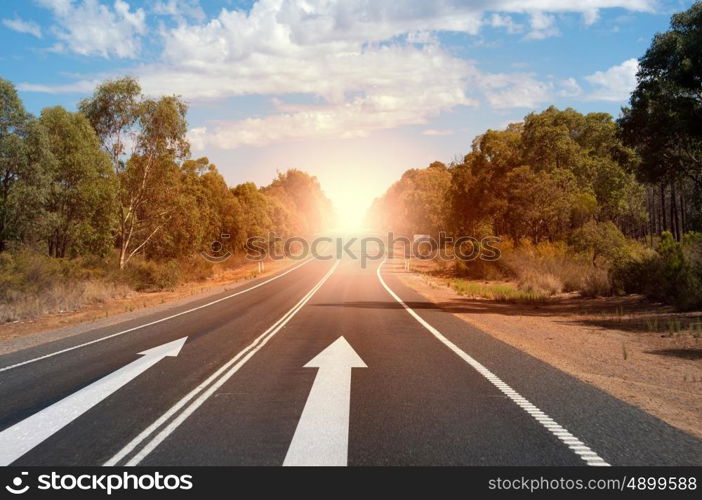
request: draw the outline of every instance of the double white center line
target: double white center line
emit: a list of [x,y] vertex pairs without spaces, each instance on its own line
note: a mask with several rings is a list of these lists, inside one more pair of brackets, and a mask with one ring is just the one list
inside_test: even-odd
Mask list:
[[133,466],[137,465],[171,434],[195,411],[228,380],[279,331],[287,324],[312,297],[334,272],[339,264],[338,259],[331,268],[322,278],[300,301],[250,344],[179,401],[105,463],[105,467],[121,464],[128,456],[132,456],[122,465]]

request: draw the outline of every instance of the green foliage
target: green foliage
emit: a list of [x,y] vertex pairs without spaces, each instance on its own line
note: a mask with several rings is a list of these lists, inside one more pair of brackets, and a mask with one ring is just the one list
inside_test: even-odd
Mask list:
[[179,265],[176,261],[169,261],[162,263],[140,259],[133,259],[125,269],[125,276],[127,281],[132,288],[138,291],[148,291],[171,290],[177,286],[181,280]]
[[582,227],[573,232],[570,237],[570,244],[576,252],[586,253],[592,256],[593,265],[597,265],[602,259],[608,264],[626,255],[628,242],[626,238],[616,226],[610,221],[599,223],[595,221],[590,221]]
[[[81,101],[80,108],[93,126],[105,151],[110,155],[118,181],[117,240],[120,252],[119,265],[121,269],[158,234],[165,234],[177,211],[175,205],[180,172],[177,162],[189,156],[189,145],[185,137],[187,130],[186,116],[187,106],[176,96],[166,96],[156,99],[144,98],[137,82],[129,77],[114,81],[106,81],[98,87],[92,97]],[[133,139],[134,149],[128,157],[125,149],[125,142],[128,136]]]
[[372,206],[377,226],[405,235],[420,233],[437,235],[441,231],[461,235],[469,234],[478,237],[491,234],[508,235],[516,245],[527,237],[534,243],[567,239],[571,233],[591,221],[608,222],[620,227],[639,227],[646,219],[643,189],[629,171],[635,161],[635,152],[621,144],[617,134],[617,123],[607,113],[591,113],[584,115],[572,109],[561,110],[551,107],[540,113],[526,116],[523,123],[511,124],[503,131],[490,130],[475,139],[463,162],[446,167],[438,162],[423,170],[409,170]]
[[213,271],[212,264],[196,256],[184,257],[186,258],[155,261],[157,260],[147,260],[140,257],[131,260],[124,272],[123,277],[133,290],[150,292],[164,290],[171,290],[181,283],[192,281],[202,281],[212,276]]
[[88,117],[97,135],[100,139],[103,148],[109,155],[117,169],[126,151],[124,142],[139,119],[140,111],[141,89],[137,81],[129,76],[118,80],[108,80],[99,85],[91,98],[83,99],[79,104],[79,110]]
[[111,168],[108,156],[100,150],[98,140],[89,122],[82,114],[69,112],[59,106],[43,110],[39,122],[46,131],[49,141],[49,148],[54,158],[53,169],[49,170],[50,182],[44,206],[46,215],[42,231],[47,241],[48,254],[55,257],[82,255],[90,253],[104,255],[111,249],[115,217],[115,200],[116,188],[115,175]]
[[639,62],[638,84],[631,97],[630,108],[624,110],[620,123],[624,140],[638,151],[642,161],[636,172],[642,180],[656,183],[683,180],[692,182],[695,189],[695,196],[699,201],[702,188],[702,127],[699,120],[702,115],[702,97],[700,86],[702,79],[702,3],[696,1],[688,10],[672,16],[670,30],[655,36],[650,47]]
[[467,281],[462,279],[452,279],[449,283],[454,290],[460,295],[475,298],[482,298],[508,303],[544,303],[547,299],[547,295],[540,291],[534,290],[524,290],[505,284],[493,284],[489,285]]
[[43,221],[44,215],[43,205],[49,182],[48,172],[53,168],[53,158],[49,150],[48,138],[44,129],[27,113],[12,84],[0,78],[0,252],[7,248],[9,242],[34,241],[38,238],[38,225]]
[[630,256],[616,263],[612,270],[612,281],[617,288],[628,293],[640,293],[654,299],[669,303],[683,310],[702,308],[702,242],[697,235],[688,235],[683,243],[675,241],[671,233],[664,231],[657,249]]

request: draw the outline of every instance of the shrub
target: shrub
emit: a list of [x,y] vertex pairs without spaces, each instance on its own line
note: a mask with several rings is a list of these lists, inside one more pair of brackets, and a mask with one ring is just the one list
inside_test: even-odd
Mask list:
[[172,289],[177,286],[181,279],[181,273],[178,263],[174,261],[159,262],[139,259],[132,259],[124,272],[127,281],[132,288],[138,291],[155,291],[167,289]]
[[92,261],[55,259],[25,248],[17,248],[0,254],[0,322],[30,319],[42,314],[72,311],[91,303],[101,302],[126,295],[130,290],[125,284],[108,281],[103,278],[107,272],[101,260]]
[[518,283],[520,289],[540,295],[550,296],[561,292],[564,286],[561,280],[556,276],[550,273],[539,273],[530,271],[528,272],[524,272]]
[[629,293],[640,293],[650,298],[671,304],[682,310],[688,310],[702,307],[702,241],[695,235],[688,235],[682,243],[676,242],[669,232],[663,232],[656,251],[650,250],[637,255],[630,255],[616,263],[611,271],[612,282],[617,289]]
[[213,275],[213,264],[198,256],[192,256],[182,260],[179,265],[181,273],[181,279],[184,281],[203,281],[209,278]]
[[582,295],[587,297],[608,296],[612,294],[612,286],[608,270],[593,268],[585,277],[579,291]]
[[621,258],[627,251],[627,239],[612,221],[600,222],[590,221],[570,235],[569,240],[570,246],[578,253],[586,253],[592,256],[592,261],[593,265],[597,265],[599,261],[604,260],[605,264]]

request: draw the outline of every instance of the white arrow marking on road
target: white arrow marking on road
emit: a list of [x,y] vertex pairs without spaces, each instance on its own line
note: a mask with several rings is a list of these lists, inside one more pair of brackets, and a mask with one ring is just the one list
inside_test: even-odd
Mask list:
[[125,385],[165,357],[170,356],[174,357],[178,355],[187,338],[187,336],[139,353],[140,358],[67,397],[12,426],[0,432],[0,465],[5,466],[10,464],[109,396]]
[[368,367],[344,338],[340,337],[303,367],[310,368],[319,368],[317,374],[284,461],[284,466],[347,466],[351,379],[352,368],[363,368]]

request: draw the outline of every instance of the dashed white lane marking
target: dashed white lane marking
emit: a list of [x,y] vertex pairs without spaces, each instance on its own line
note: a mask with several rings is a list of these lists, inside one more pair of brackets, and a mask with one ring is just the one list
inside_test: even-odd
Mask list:
[[380,270],[385,263],[386,259],[378,267],[376,273],[381,283],[388,293],[417,321],[440,341],[483,376],[521,408],[523,409],[550,432],[565,444],[584,461],[591,466],[610,466],[604,460],[580,440],[512,388],[479,362],[462,350],[421,317],[402,300],[386,283],[381,276]]
[[[102,465],[107,466],[112,466],[116,465],[177,414],[169,423],[123,465],[129,466],[136,466],[173,432],[195,411],[230,378],[279,331],[287,324],[321,287],[334,272],[341,261],[337,260],[331,268],[322,278],[301,300],[250,344],[174,405],[110,459]],[[186,406],[193,398],[197,398]],[[181,413],[176,413],[185,407]]]
[[308,263],[314,259],[308,259],[294,267],[280,274],[274,276],[262,282],[245,289],[210,302],[166,317],[109,335],[77,345],[34,358],[8,366],[0,368],[0,373],[9,370],[45,359],[81,348],[131,332],[166,321],[210,306],[248,292],[286,275]]

